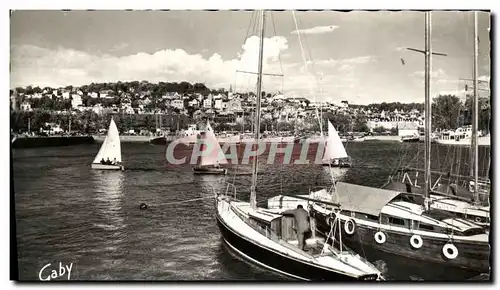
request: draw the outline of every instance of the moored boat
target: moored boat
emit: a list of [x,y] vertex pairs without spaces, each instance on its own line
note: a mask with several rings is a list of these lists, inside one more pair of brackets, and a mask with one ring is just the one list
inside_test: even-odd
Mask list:
[[[364,280],[372,281],[382,279],[380,271],[357,254],[341,246],[337,247],[315,236],[305,238],[305,248],[296,246],[300,244],[298,235],[294,230],[294,218],[288,217],[282,212],[272,212],[256,205],[258,161],[252,158],[252,178],[250,192],[250,201],[246,202],[238,200],[236,187],[228,185],[225,194],[216,194],[215,198],[216,218],[219,229],[225,242],[230,248],[249,261],[287,276],[302,280],[329,281],[343,281]],[[259,53],[259,67],[256,98],[256,112],[260,112],[262,85],[262,71],[265,19],[265,12],[261,11],[261,18],[262,22],[261,29]],[[254,126],[255,130],[255,140],[260,140],[260,114],[256,114]]]
[[[490,268],[490,252],[489,235],[478,225],[440,210],[435,209],[427,210],[416,201],[421,197],[389,190],[380,189],[338,182],[334,194],[339,200],[340,208],[326,207],[317,203],[313,203],[309,210],[316,219],[318,230],[328,231],[332,217],[340,218],[345,236],[344,240],[347,244],[354,243],[414,259],[480,272],[488,272]],[[324,189],[310,194],[309,198],[331,200],[331,194]]]

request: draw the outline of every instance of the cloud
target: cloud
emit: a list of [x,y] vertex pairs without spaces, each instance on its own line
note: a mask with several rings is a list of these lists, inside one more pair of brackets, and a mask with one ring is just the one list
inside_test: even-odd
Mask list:
[[[104,82],[146,80],[154,82],[163,81],[178,81],[203,82],[208,86],[224,84],[228,87],[233,83],[236,70],[257,72],[259,39],[255,36],[251,36],[242,47],[241,53],[235,59],[225,60],[217,53],[205,59],[201,54],[189,54],[182,49],[173,49],[161,50],[151,54],[141,53],[119,57],[106,54],[97,55],[71,49],[61,48],[53,50],[30,45],[11,46],[11,86],[25,86],[29,85],[48,86],[84,85],[93,82]],[[264,66],[266,72],[275,73],[280,73],[279,59],[278,55],[289,48],[285,37],[279,36],[265,39],[264,52]]]
[[[440,79],[447,79],[448,77],[448,76],[444,70],[440,68],[431,72],[431,78],[436,78],[436,79],[432,81],[437,81]],[[423,70],[419,71],[417,71],[410,74],[410,76],[416,77],[419,78],[424,78],[425,76],[425,71]]]
[[[173,82],[187,81],[192,83],[201,82],[214,89],[221,88],[228,89],[231,84],[236,91],[256,90],[256,74],[235,73],[239,71],[258,72],[258,56],[259,38],[253,35],[242,45],[240,53],[233,59],[223,59],[221,55],[215,53],[208,57],[201,54],[190,54],[182,49],[169,49],[157,51],[153,53],[140,53],[123,56],[116,56],[109,54],[94,54],[66,48],[50,49],[29,45],[11,46],[11,87],[25,86],[29,85],[44,87],[63,87],[69,85],[77,86],[100,82],[132,81]],[[344,59],[331,59],[315,62],[314,71],[309,60],[309,76],[304,70],[302,61],[290,59],[283,60],[282,56],[290,53],[287,38],[279,36],[264,39],[263,73],[281,74],[285,77],[263,76],[263,89],[267,92],[283,91],[287,95],[304,96],[317,99],[348,98],[353,88],[357,86],[356,67],[373,61],[375,58],[371,56],[362,56]]]
[[113,52],[121,50],[128,47],[130,45],[123,43],[119,44],[118,44],[114,46],[110,49],[108,50],[111,52]]
[[350,66],[365,64],[371,62],[375,60],[375,56],[361,56],[352,58],[336,59],[332,59],[322,60],[314,63],[316,64],[330,66],[335,66],[352,65]]
[[304,34],[320,34],[332,32],[339,27],[335,25],[331,25],[329,26],[319,26],[311,28],[305,29],[301,29],[292,31],[291,34],[299,34],[297,33]]

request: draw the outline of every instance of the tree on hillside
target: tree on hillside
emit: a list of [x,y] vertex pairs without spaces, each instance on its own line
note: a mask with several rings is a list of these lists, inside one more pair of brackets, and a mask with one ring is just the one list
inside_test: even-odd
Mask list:
[[462,103],[459,98],[453,95],[440,95],[433,99],[432,108],[432,122],[433,128],[446,129],[455,129],[459,126],[459,122],[460,112],[462,108]]

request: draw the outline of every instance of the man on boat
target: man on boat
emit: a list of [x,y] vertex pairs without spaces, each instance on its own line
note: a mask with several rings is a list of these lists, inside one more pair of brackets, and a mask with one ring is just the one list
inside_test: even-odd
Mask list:
[[114,158],[112,164],[113,165],[117,165],[117,161],[116,158]]
[[100,163],[104,165],[105,163],[105,161],[103,157],[100,162]]
[[307,211],[303,209],[303,206],[299,204],[296,209],[284,211],[281,215],[293,215],[294,217],[296,228],[294,229],[297,233],[298,245],[301,250],[305,250],[305,236],[310,233],[310,228],[308,212]]
[[106,160],[106,165],[111,165],[111,160],[110,162],[109,156]]

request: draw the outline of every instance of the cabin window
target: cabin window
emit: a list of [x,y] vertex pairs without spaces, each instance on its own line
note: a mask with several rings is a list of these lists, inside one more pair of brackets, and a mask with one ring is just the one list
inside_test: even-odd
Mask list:
[[389,221],[390,225],[402,227],[405,227],[410,226],[404,221],[406,220],[394,217],[389,217]]
[[431,225],[421,223],[419,227],[421,228],[419,229],[425,230],[434,231],[434,227]]
[[414,230],[418,230],[419,228],[419,221],[414,221],[413,219],[412,224],[412,229]]
[[374,222],[378,222],[379,218],[376,216],[356,212],[355,214],[354,212],[354,217],[356,218],[365,220]]

